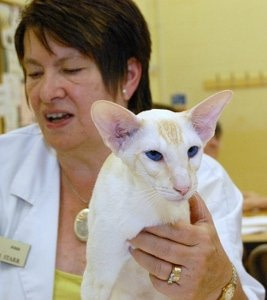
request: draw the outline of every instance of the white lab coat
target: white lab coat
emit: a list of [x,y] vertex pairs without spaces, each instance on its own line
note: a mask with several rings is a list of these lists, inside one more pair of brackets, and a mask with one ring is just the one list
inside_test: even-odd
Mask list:
[[[31,125],[0,136],[0,235],[32,245],[24,267],[18,267],[4,263],[0,263],[0,300],[50,300],[53,296],[53,287],[55,267],[59,205],[59,193],[60,189],[59,178],[59,168],[55,152],[46,145],[39,128],[35,125]],[[222,243],[228,255],[236,267],[245,292],[250,300],[264,300],[264,291],[260,284],[246,273],[242,265],[242,244],[240,238],[240,229],[242,205],[242,199],[241,195],[221,166],[211,158],[204,156],[198,175],[199,179],[199,192],[206,201],[212,214]]]

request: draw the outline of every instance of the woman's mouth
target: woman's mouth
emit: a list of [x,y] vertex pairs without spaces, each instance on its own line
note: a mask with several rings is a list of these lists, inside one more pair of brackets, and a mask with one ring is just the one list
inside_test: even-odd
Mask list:
[[72,117],[74,115],[67,113],[62,112],[58,113],[49,113],[45,115],[46,120],[52,123],[56,123],[60,122],[64,120],[66,120]]

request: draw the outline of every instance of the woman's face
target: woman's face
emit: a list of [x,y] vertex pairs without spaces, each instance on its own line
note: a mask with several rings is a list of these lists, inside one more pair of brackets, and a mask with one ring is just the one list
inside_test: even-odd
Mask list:
[[[101,99],[114,100],[105,87],[99,70],[94,61],[88,57],[81,54],[78,50],[64,46],[47,36],[48,43],[53,53],[49,52],[38,39],[32,30],[28,30],[25,35],[24,40],[24,48],[25,52],[23,63],[26,79],[26,93],[30,104],[35,114],[36,119],[39,124],[47,142],[57,150],[68,150],[77,147],[88,142],[92,145],[100,140],[100,138],[90,117],[90,109],[93,102]],[[126,102],[120,93],[116,99],[116,102],[125,106]]]

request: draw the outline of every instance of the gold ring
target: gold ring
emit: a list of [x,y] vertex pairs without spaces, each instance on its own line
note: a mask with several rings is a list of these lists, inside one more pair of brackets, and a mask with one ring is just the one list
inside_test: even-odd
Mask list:
[[177,285],[179,281],[181,276],[182,268],[178,266],[176,266],[174,265],[172,269],[168,279],[167,282],[169,284],[176,283]]

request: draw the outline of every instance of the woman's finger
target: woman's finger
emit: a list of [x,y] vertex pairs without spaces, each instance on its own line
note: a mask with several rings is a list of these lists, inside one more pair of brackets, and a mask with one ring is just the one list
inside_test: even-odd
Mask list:
[[146,232],[142,232],[136,236],[136,237],[129,241],[132,246],[136,249],[138,249],[157,258],[165,261],[171,264],[179,264],[184,265],[186,261],[187,263],[190,262],[191,258],[197,258],[191,251],[196,252],[197,249],[193,247],[189,247],[182,244],[177,243],[168,239],[159,237],[153,234]]
[[196,228],[190,224],[186,223],[183,221],[179,221],[174,225],[164,225],[145,228],[145,231],[155,235],[175,242],[181,244],[188,246],[194,246],[198,244],[199,236],[199,231],[201,231],[201,229]]
[[138,249],[131,249],[131,253],[136,262],[145,269],[151,274],[161,280],[163,280],[167,281],[169,277],[169,275],[172,269],[172,264],[163,260],[157,258],[142,251]]

